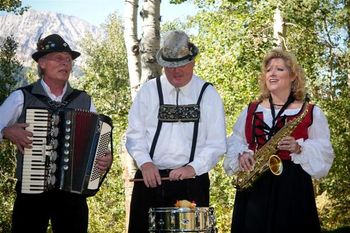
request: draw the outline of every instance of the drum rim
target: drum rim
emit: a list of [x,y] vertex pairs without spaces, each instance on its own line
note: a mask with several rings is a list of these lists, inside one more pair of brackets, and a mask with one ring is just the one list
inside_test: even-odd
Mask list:
[[150,208],[149,209],[149,213],[152,212],[199,212],[208,211],[213,209],[213,207],[196,207],[192,208],[184,207],[152,207]]

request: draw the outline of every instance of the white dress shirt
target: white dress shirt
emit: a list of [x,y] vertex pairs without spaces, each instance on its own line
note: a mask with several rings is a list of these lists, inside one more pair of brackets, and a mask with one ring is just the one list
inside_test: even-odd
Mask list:
[[[3,103],[0,107],[0,141],[4,140],[3,139],[2,130],[6,127],[12,125],[17,122],[18,119],[22,112],[23,105],[24,101],[24,96],[22,91],[21,90],[17,90],[13,92],[9,95],[9,96]],[[59,102],[61,102],[63,97],[66,92],[67,88],[67,83],[65,86],[61,95],[59,96],[55,96],[47,85],[42,79],[41,82],[40,82],[48,96],[49,97],[53,100]],[[91,103],[90,111],[95,112],[96,112],[95,106],[94,106],[92,102]]]
[[[302,150],[300,154],[290,153],[291,159],[295,164],[300,164],[305,171],[314,178],[321,178],[327,174],[333,162],[334,154],[332,146],[330,142],[330,133],[327,120],[323,112],[319,107],[315,106],[313,110],[313,120],[312,124],[308,129],[308,139],[305,140],[301,138],[297,140],[298,144],[301,146]],[[228,139],[228,150],[224,160],[224,168],[227,174],[231,175],[240,170],[239,166],[238,155],[244,152],[249,152],[245,134],[245,125],[247,113],[247,107],[241,113],[234,126],[232,135]],[[256,111],[263,112],[264,118],[264,122],[271,127],[272,123],[272,116],[270,108],[266,108],[260,105],[259,105]],[[296,109],[286,109],[282,115],[296,115],[300,110],[300,108]]]
[[[156,130],[158,122],[159,100],[155,78],[145,83],[137,95],[133,103],[129,113],[129,122],[126,137],[126,147],[129,153],[134,159],[138,167],[147,162],[153,162],[160,169],[173,169],[178,168],[188,163],[190,157],[194,126],[194,122],[185,123],[181,122],[171,123],[167,123],[163,122],[159,137],[155,149],[154,155],[152,160],[149,154],[150,149]],[[200,105],[200,119],[196,150],[193,161],[189,164],[194,168],[196,175],[200,175],[209,171],[215,166],[221,157],[226,151],[226,143],[225,118],[223,105],[220,96],[212,86],[208,86],[203,95]],[[191,80],[186,86],[180,88],[178,100],[178,105],[196,104],[202,87],[205,82],[198,77],[194,75]],[[164,104],[176,104],[176,89],[172,86],[163,74],[161,77],[161,83],[164,100]]]

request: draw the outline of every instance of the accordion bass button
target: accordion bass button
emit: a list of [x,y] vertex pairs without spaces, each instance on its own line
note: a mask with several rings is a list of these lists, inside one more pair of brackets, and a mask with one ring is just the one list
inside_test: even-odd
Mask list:
[[70,139],[70,135],[66,134],[68,135],[65,135],[65,139],[68,140]]
[[64,162],[67,162],[65,163],[69,162],[69,158],[68,157],[64,157]]
[[51,185],[54,185],[56,181],[56,177],[55,176],[51,176],[50,179],[50,181],[49,181]]
[[63,168],[64,170],[68,170],[68,165],[64,165]]
[[68,148],[69,146],[70,148],[70,143],[69,142],[65,142],[64,146]]
[[52,151],[50,157],[50,158],[52,162],[56,161],[57,157],[57,152],[56,151]]
[[71,124],[71,120],[66,120],[66,124],[69,125]]
[[64,150],[64,155],[69,155],[69,150]]
[[55,139],[56,140],[52,140],[51,142],[53,149],[57,149],[58,145],[58,141]]
[[59,133],[59,129],[56,127],[54,127],[52,131],[52,137],[58,138],[57,137]]
[[68,126],[65,130],[66,132],[70,132],[71,130],[70,126],[69,128]]
[[56,165],[57,164],[52,164],[51,167],[50,172],[51,174],[55,173],[57,168]]
[[59,122],[59,116],[57,115],[52,115],[52,124],[55,126],[57,126]]

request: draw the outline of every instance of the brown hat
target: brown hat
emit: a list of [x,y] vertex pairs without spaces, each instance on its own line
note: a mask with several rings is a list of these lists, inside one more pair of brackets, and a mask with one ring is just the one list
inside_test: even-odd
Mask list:
[[189,38],[185,32],[176,30],[175,31],[171,31],[167,33],[164,39],[163,43],[163,47],[157,53],[156,57],[158,64],[164,67],[177,67],[185,65],[191,62],[198,53],[199,51],[195,45],[189,41]]
[[73,60],[80,56],[80,53],[76,51],[71,50],[71,49],[68,44],[64,41],[62,37],[57,34],[51,34],[43,39],[39,39],[38,43],[37,44],[37,50],[36,52],[32,54],[32,58],[37,62],[41,57],[49,53],[54,52],[67,52],[71,54]]

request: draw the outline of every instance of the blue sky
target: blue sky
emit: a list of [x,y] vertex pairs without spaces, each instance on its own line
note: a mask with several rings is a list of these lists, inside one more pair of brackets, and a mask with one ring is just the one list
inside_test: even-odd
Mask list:
[[[76,16],[89,22],[97,26],[106,21],[108,15],[116,11],[117,11],[120,16],[123,16],[123,12],[124,4],[125,0],[22,0],[22,6],[31,6],[32,9],[39,11],[50,11],[70,15]],[[162,0],[161,5],[161,14],[163,22],[171,21],[177,18],[181,19],[195,12],[195,7],[190,3],[185,2],[185,3],[179,5],[175,5],[169,4],[169,0]],[[141,6],[142,2],[143,4],[143,0],[139,0]]]

